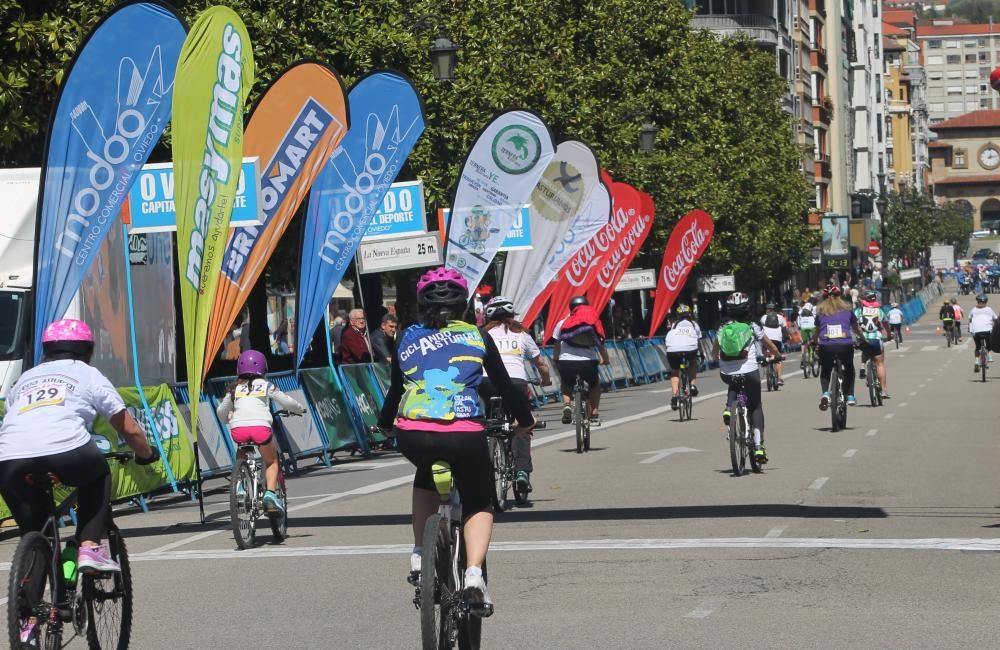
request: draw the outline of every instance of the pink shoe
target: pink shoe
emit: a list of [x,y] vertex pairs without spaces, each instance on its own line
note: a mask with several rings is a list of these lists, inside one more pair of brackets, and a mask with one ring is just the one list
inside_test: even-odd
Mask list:
[[121,572],[120,565],[110,557],[108,552],[103,545],[90,547],[80,546],[77,563],[78,571],[82,573]]
[[28,644],[32,647],[37,647],[38,633],[38,627],[37,622],[33,617],[22,624],[20,628],[20,633],[19,637],[22,644]]

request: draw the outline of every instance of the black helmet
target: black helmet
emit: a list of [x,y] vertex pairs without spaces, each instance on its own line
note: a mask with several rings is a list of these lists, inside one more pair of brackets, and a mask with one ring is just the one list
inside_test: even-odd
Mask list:
[[725,313],[732,316],[744,316],[749,312],[750,304],[749,297],[745,294],[741,292],[735,292],[729,295],[725,302]]
[[983,293],[981,293],[976,296],[976,301],[980,303],[987,303],[988,299],[986,295]]
[[589,305],[589,301],[586,297],[581,295],[582,296],[576,296],[571,299],[569,305],[571,309],[581,305]]

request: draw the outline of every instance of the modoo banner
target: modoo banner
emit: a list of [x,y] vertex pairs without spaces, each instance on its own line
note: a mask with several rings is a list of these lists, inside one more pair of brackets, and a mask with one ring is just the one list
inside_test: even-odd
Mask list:
[[529,202],[531,193],[554,154],[552,135],[545,123],[534,113],[521,110],[512,110],[500,114],[482,131],[467,156],[456,191],[446,247],[446,266],[454,268],[466,278],[471,297],[514,222],[522,205]]
[[529,307],[532,298],[531,291],[547,260],[554,250],[560,245],[571,222],[585,205],[590,195],[599,183],[599,167],[594,153],[587,145],[577,141],[566,141],[559,144],[554,156],[532,192],[531,201],[534,217],[532,225],[533,249],[529,251],[516,251],[509,254],[506,259],[502,284],[503,294],[511,299],[518,308]]
[[[598,267],[587,294],[590,305],[600,313],[611,298],[619,281],[629,267],[651,230],[655,215],[655,206],[651,197],[646,193],[633,190],[639,199],[639,207],[638,216],[618,238],[615,247],[606,254]],[[630,195],[629,200],[635,200]]]
[[351,128],[320,173],[311,192],[303,237],[299,280],[296,361],[300,363],[335,290],[343,276],[385,195],[425,127],[422,102],[410,80],[396,72],[377,72],[362,78],[349,93]]
[[85,40],[65,74],[51,119],[37,206],[35,268],[34,360],[40,359],[42,330],[48,323],[64,315],[116,218],[138,171],[145,163],[170,119],[174,73],[185,35],[185,26],[172,9],[155,1],[123,3],[102,19]]
[[[215,6],[201,13],[183,47],[177,71],[173,107],[174,120],[173,139],[176,192],[178,264],[189,390],[193,403],[199,399],[205,369],[203,363],[209,324],[217,290],[243,153],[243,114],[246,97],[255,78],[251,44],[244,25],[236,13],[227,7]],[[192,435],[196,438],[197,418],[192,420]]]
[[251,113],[244,137],[244,155],[259,157],[262,163],[261,190],[264,217],[261,225],[232,230],[222,263],[222,274],[211,315],[204,362],[207,370],[298,208],[323,167],[347,133],[349,125],[345,88],[336,72],[318,63],[300,63],[289,68],[274,81]]
[[392,184],[383,199],[382,204],[371,220],[362,241],[366,243],[381,239],[393,239],[413,235],[425,234],[427,230],[426,215],[423,187],[423,182],[419,180]]
[[664,253],[662,265],[659,276],[659,285],[656,290],[650,326],[650,337],[654,334],[675,301],[694,265],[707,248],[714,232],[714,223],[711,216],[703,210],[692,210],[681,219],[672,231]]

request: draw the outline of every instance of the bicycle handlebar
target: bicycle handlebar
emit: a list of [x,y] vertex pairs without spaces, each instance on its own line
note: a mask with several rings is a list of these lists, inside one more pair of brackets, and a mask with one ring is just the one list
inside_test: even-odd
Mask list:
[[293,413],[285,409],[273,411],[273,415],[284,417],[291,416],[302,417],[303,413]]
[[107,453],[103,454],[105,458],[111,460],[115,460],[119,462],[124,463],[135,459],[135,453],[133,452],[112,451]]

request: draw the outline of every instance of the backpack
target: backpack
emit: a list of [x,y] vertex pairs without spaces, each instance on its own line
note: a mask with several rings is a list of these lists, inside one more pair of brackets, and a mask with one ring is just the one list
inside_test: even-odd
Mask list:
[[564,343],[568,343],[573,346],[586,348],[598,346],[600,339],[596,329],[593,325],[587,324],[582,324],[574,328],[567,330],[565,329],[560,332],[559,340]]
[[764,326],[771,329],[779,328],[780,324],[777,313],[773,312],[768,314],[765,319]]
[[748,323],[732,321],[725,324],[719,329],[717,338],[722,360],[738,360],[747,358],[747,349],[753,338],[753,327]]

